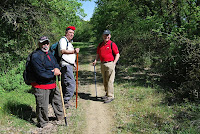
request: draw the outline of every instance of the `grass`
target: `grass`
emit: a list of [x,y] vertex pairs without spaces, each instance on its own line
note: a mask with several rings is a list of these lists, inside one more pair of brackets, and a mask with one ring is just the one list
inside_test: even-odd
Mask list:
[[[33,94],[29,93],[25,90],[26,91],[21,90],[23,91],[15,91],[5,92],[0,94],[0,124],[1,128],[0,129],[0,133],[8,133],[6,132],[13,133],[25,133],[30,131],[30,129],[34,129],[37,122],[36,120],[35,109],[35,98]],[[55,133],[59,133],[61,134],[67,131],[67,132],[76,134],[81,133],[81,129],[79,128],[83,128],[84,122],[83,124],[84,118],[84,113],[80,102],[79,105],[78,109],[69,109],[65,111],[68,113],[72,113],[72,117],[67,118],[68,123],[68,127],[62,126],[58,127]]]
[[[117,73],[115,85],[115,96],[116,98],[112,103],[108,104],[112,107],[112,111],[115,113],[114,117],[116,120],[115,126],[113,126],[114,133],[123,134],[195,134],[199,133],[200,123],[200,109],[199,104],[193,103],[187,100],[183,103],[176,103],[170,104],[167,100],[168,97],[166,93],[161,90],[159,86],[152,86],[147,76],[142,72],[143,70],[135,67],[120,67],[119,72]],[[32,129],[36,128],[35,101],[34,95],[29,92],[31,87],[24,84],[23,82],[22,73],[24,68],[24,61],[7,73],[1,75],[0,80],[1,80],[0,85],[0,133],[27,133]],[[81,134],[86,126],[85,121],[86,105],[79,101],[78,109],[68,109],[66,113],[72,113],[71,117],[67,119],[68,123],[68,127],[59,126],[55,132],[59,134],[66,133]],[[80,77],[79,81],[82,86],[78,88],[84,88],[84,84],[94,83],[93,78],[88,78],[89,75],[93,76],[93,72],[87,71],[88,64],[93,63],[82,55],[90,55],[95,54],[95,47],[93,48],[87,43],[75,43],[74,46],[81,49],[79,60],[81,64],[82,71],[79,72]]]
[[23,91],[12,91],[10,92],[5,92],[0,94],[0,108],[1,106],[0,113],[0,123],[2,127],[8,127],[6,128],[12,127],[16,128],[13,131],[15,132],[18,128],[20,131],[22,127],[23,129],[22,131],[26,132],[31,127],[33,127],[32,120],[31,122],[32,117],[31,116],[35,114],[32,111],[32,107],[34,107],[34,102],[35,104],[34,97],[34,96],[30,94]]
[[[36,125],[37,122],[36,117],[36,112],[35,114],[36,108],[35,99],[34,95],[30,92],[31,86],[26,85],[23,81],[23,77],[22,76],[24,68],[24,63],[26,62],[21,62],[15,67],[11,70],[5,74],[1,74],[0,81],[1,79],[0,86],[0,124],[1,128],[0,129],[0,133],[26,133],[30,131],[30,129],[34,129],[37,128]],[[68,132],[69,133],[79,134],[85,126],[84,119],[84,114],[83,110],[82,105],[81,103],[77,104],[79,105],[77,109],[67,109],[66,112],[72,114],[72,116],[67,119],[68,123],[68,126],[59,126],[55,132],[56,133],[60,134]],[[77,43],[76,47],[80,47],[82,49],[84,49],[87,44],[88,47],[88,44],[83,43],[79,43],[79,46]]]
[[164,101],[165,97],[166,97],[164,93],[158,92],[158,90],[150,88],[135,86],[131,86],[130,83],[126,83],[115,86],[116,99],[113,106],[116,112],[116,116],[115,117],[118,123],[117,126],[116,133],[132,133],[137,134],[135,133],[154,134],[172,134],[176,133],[195,134],[199,133],[198,129],[199,125],[192,123],[194,120],[198,120],[199,114],[199,109],[198,105],[190,103],[176,104],[171,106],[167,105]]

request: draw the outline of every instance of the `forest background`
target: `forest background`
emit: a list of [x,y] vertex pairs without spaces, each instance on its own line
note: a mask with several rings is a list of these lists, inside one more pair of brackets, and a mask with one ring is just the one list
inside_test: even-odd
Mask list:
[[52,44],[56,42],[64,35],[64,31],[67,26],[72,25],[77,28],[74,39],[75,42],[94,42],[97,46],[101,39],[101,35],[104,29],[109,29],[112,33],[112,40],[118,45],[121,57],[119,67],[127,68],[133,73],[135,69],[140,70],[144,70],[149,74],[146,78],[145,86],[150,87],[155,87],[159,88],[168,95],[168,99],[169,103],[173,103],[190,102],[198,104],[200,100],[200,38],[200,0],[111,0],[96,0],[97,6],[90,21],[84,21],[82,18],[86,15],[81,7],[81,3],[76,0],[4,0],[0,0],[0,46],[0,70],[1,74],[0,81],[0,93],[3,93],[15,90],[19,90],[20,85],[24,84],[23,79],[21,76],[24,69],[25,60],[28,54],[37,48],[37,41],[40,36],[45,35],[49,37]]

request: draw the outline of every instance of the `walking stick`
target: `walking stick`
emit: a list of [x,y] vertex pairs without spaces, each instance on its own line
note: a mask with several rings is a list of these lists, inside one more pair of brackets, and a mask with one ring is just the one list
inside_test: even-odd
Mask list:
[[97,97],[97,93],[96,80],[96,75],[95,66],[94,64],[94,69],[95,81],[95,85],[96,95],[96,99]]
[[58,79],[60,92],[62,103],[64,116],[65,122],[66,127],[67,126],[67,122],[65,109],[63,97],[62,89],[60,76],[58,76]]
[[78,97],[78,54],[77,52],[76,64],[77,68],[76,66],[76,108],[77,110],[77,105],[78,101],[77,103]]

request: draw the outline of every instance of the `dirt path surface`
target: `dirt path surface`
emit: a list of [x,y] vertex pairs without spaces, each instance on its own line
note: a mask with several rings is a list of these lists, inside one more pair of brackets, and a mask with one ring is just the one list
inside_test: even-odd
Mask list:
[[[98,83],[97,86],[97,99],[96,96],[95,84],[87,85],[88,89],[86,93],[89,94],[90,94],[90,98],[93,98],[91,99],[85,100],[83,99],[79,101],[88,101],[87,106],[86,118],[87,126],[83,133],[84,134],[111,134],[112,132],[113,117],[113,113],[109,110],[109,104],[104,104],[101,98],[101,96],[104,96],[105,94],[104,89],[102,84]],[[94,67],[92,66],[90,66],[88,71],[94,71]],[[99,70],[98,68],[97,70]]]
[[82,103],[85,114],[85,121],[86,126],[82,132],[84,134],[111,134],[113,133],[114,115],[110,108],[112,104],[111,103],[105,104],[101,98],[101,97],[105,95],[104,86],[103,88],[102,78],[100,70],[100,63],[97,63],[96,68],[95,66],[96,76],[96,80],[97,96],[96,98],[95,82],[94,67],[92,64],[93,58],[95,57],[96,47],[92,45],[90,45],[87,50],[88,54],[80,55],[79,72],[79,88],[80,86],[79,95],[80,99],[78,100]]

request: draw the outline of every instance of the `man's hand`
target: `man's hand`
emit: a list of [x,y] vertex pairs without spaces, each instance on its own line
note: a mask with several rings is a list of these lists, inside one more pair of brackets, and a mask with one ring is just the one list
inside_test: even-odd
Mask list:
[[78,69],[77,68],[77,66],[75,62],[74,64],[74,70]]
[[51,71],[54,72],[55,77],[56,76],[61,75],[61,73],[59,69],[57,68],[53,68],[55,69]]
[[94,59],[93,66],[95,66],[97,61],[95,60]]
[[77,53],[79,53],[80,49],[81,48],[75,48],[74,52]]

